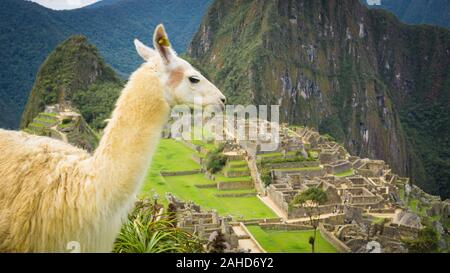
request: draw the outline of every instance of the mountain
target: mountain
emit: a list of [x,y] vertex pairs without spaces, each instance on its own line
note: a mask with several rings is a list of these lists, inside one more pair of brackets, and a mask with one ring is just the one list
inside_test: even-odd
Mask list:
[[197,28],[210,0],[185,1],[181,0],[136,0],[108,1],[99,6],[91,6],[79,9],[66,11],[57,11],[45,8],[33,2],[22,0],[1,0],[0,5],[0,81],[0,95],[2,99],[0,103],[0,128],[17,128],[30,90],[39,66],[56,46],[70,36],[80,34],[84,35],[98,48],[105,59],[122,77],[127,77],[141,62],[134,49],[133,39],[137,38],[150,43],[153,29],[158,23],[164,23],[169,34],[174,48],[180,52],[184,51]]
[[450,147],[449,143],[450,99],[450,30],[425,25],[413,26],[402,24],[390,13],[380,9],[368,9],[357,0],[340,1],[336,0],[324,1],[301,0],[295,1],[280,0],[276,1],[216,0],[209,8],[188,50],[192,62],[202,69],[226,94],[231,103],[246,104],[280,104],[280,118],[292,124],[308,125],[332,136],[345,145],[352,154],[382,159],[388,162],[395,172],[409,177],[428,192],[446,197],[450,197]]
[[125,0],[101,0],[85,7],[86,8],[95,8],[107,6],[115,4],[122,1],[127,1]]
[[88,43],[86,37],[82,36],[73,36],[57,46],[55,50],[50,54],[40,68],[24,111],[21,123],[21,128],[25,128],[29,126],[37,116],[49,106],[58,105],[69,105],[81,112],[82,115],[89,125],[98,130],[105,126],[104,120],[109,118],[111,112],[123,86],[123,82],[118,77],[111,67],[107,66],[94,46]]
[[380,8],[388,10],[392,12],[399,17],[401,21],[410,24],[428,24],[450,28],[450,1],[446,0],[381,0],[381,5],[375,5],[370,7],[376,8]]
[[58,105],[47,106],[45,112],[39,113],[27,127],[22,130],[28,133],[41,136],[50,137],[61,140],[88,151],[93,152],[98,145],[99,141],[99,137],[86,122],[82,115],[81,115],[73,109],[66,105]]

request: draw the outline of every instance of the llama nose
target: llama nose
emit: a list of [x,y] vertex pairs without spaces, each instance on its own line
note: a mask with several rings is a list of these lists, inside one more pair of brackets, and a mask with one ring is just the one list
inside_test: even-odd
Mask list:
[[221,101],[225,104],[226,102],[226,98],[224,97],[220,99],[222,100]]

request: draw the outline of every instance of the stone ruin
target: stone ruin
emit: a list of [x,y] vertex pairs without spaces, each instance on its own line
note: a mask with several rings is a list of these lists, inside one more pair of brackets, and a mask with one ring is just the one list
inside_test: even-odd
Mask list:
[[[402,210],[400,197],[398,191],[398,184],[403,179],[392,173],[390,168],[384,161],[350,156],[342,146],[323,137],[309,128],[296,128],[297,142],[301,142],[302,146],[317,153],[320,164],[325,172],[280,171],[272,172],[272,182],[267,189],[267,194],[276,206],[284,212],[288,219],[292,220],[305,218],[307,212],[300,206],[290,204],[296,195],[311,187],[320,187],[327,193],[328,202],[320,207],[321,215],[330,214],[322,222],[327,230],[348,247],[351,252],[407,252],[402,242],[402,237],[415,238],[422,227],[420,217],[409,211]],[[430,208],[436,210],[435,215],[441,215],[448,206],[441,206],[442,202],[429,198],[422,193],[411,189],[415,197],[429,200],[431,205],[435,201],[437,206]],[[348,176],[339,177],[334,175],[349,172]],[[378,218],[371,215],[385,215],[385,218]],[[289,135],[288,141],[294,142]]]
[[223,234],[227,247],[226,252],[243,252],[239,249],[238,236],[234,231],[230,223],[233,219],[230,217],[223,217],[219,216],[216,210],[202,211],[200,207],[192,202],[184,202],[177,199],[172,194],[168,193],[166,197],[169,203],[169,207],[176,212],[176,217],[177,227],[197,236],[206,244],[220,232]]

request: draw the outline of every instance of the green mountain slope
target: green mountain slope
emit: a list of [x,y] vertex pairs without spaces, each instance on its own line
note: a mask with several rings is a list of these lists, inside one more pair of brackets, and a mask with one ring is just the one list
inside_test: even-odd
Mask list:
[[22,0],[1,0],[0,5],[0,93],[2,99],[0,106],[0,128],[17,128],[38,68],[56,45],[73,35],[85,35],[98,48],[105,59],[121,76],[125,77],[135,69],[141,62],[134,49],[133,39],[138,38],[144,41],[150,41],[153,28],[159,23],[164,23],[176,50],[183,52],[195,31],[210,0],[185,1],[181,0],[124,0],[97,7],[89,7],[67,11],[56,11],[45,8],[33,2]]
[[281,104],[281,118],[290,123],[305,124],[330,134],[343,143],[352,154],[387,160],[396,173],[412,177],[413,181],[429,192],[449,197],[450,191],[448,171],[450,167],[448,135],[450,135],[448,123],[450,115],[450,31],[431,26],[410,26],[400,23],[391,13],[378,9],[368,9],[357,0],[341,1],[312,1],[308,0],[284,1],[216,0],[209,9],[188,50],[190,56],[228,96],[232,103]]
[[101,129],[105,125],[104,120],[108,118],[111,111],[123,85],[122,81],[118,78],[115,72],[110,67],[106,65],[95,47],[88,43],[87,39],[83,36],[73,36],[57,46],[55,50],[50,54],[39,70],[36,80],[24,111],[21,123],[21,128],[26,128],[38,114],[44,110],[46,106],[57,104],[63,105],[69,103],[81,112],[86,121],[95,129]]
[[381,5],[371,6],[375,8],[382,8],[390,11],[397,15],[400,19],[402,21],[409,24],[430,24],[450,28],[450,1],[446,0],[382,0]]

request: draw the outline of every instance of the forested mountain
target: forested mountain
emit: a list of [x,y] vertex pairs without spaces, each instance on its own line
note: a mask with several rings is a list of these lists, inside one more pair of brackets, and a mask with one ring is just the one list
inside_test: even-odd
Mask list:
[[450,28],[450,1],[446,0],[381,0],[381,5],[370,6],[376,8],[382,8],[390,11],[400,18],[401,21],[410,24],[427,24],[440,26]]
[[411,177],[413,181],[429,192],[446,197],[450,197],[450,142],[450,93],[450,30],[424,25],[417,26],[405,25],[390,13],[381,9],[369,9],[356,0],[343,1],[339,0],[319,1],[306,0],[286,1],[215,0],[212,4],[190,46],[188,52],[190,56],[226,94],[231,103],[281,104],[281,119],[290,123],[307,125],[319,129],[321,133],[329,133],[346,146],[352,154],[386,160],[396,173]]
[[96,130],[103,128],[105,124],[104,120],[109,118],[110,114],[123,86],[124,82],[120,80],[112,68],[106,65],[104,61],[100,56],[97,49],[87,41],[86,37],[82,36],[73,36],[68,39],[56,47],[54,51],[50,54],[41,66],[38,73],[23,114],[20,128],[26,128],[34,118],[48,106],[68,103],[76,109],[79,110],[87,122]]
[[33,2],[22,0],[1,0],[0,5],[0,78],[0,128],[17,128],[27,99],[39,66],[57,45],[72,35],[82,34],[86,36],[94,45],[98,47],[107,62],[124,78],[137,67],[141,61],[135,52],[133,39],[138,38],[150,44],[153,28],[159,23],[164,23],[169,34],[173,45],[177,51],[183,52],[189,42],[211,0],[186,1],[182,0],[133,0],[111,1],[98,6],[91,6],[79,9],[67,11],[57,11],[45,8]]

